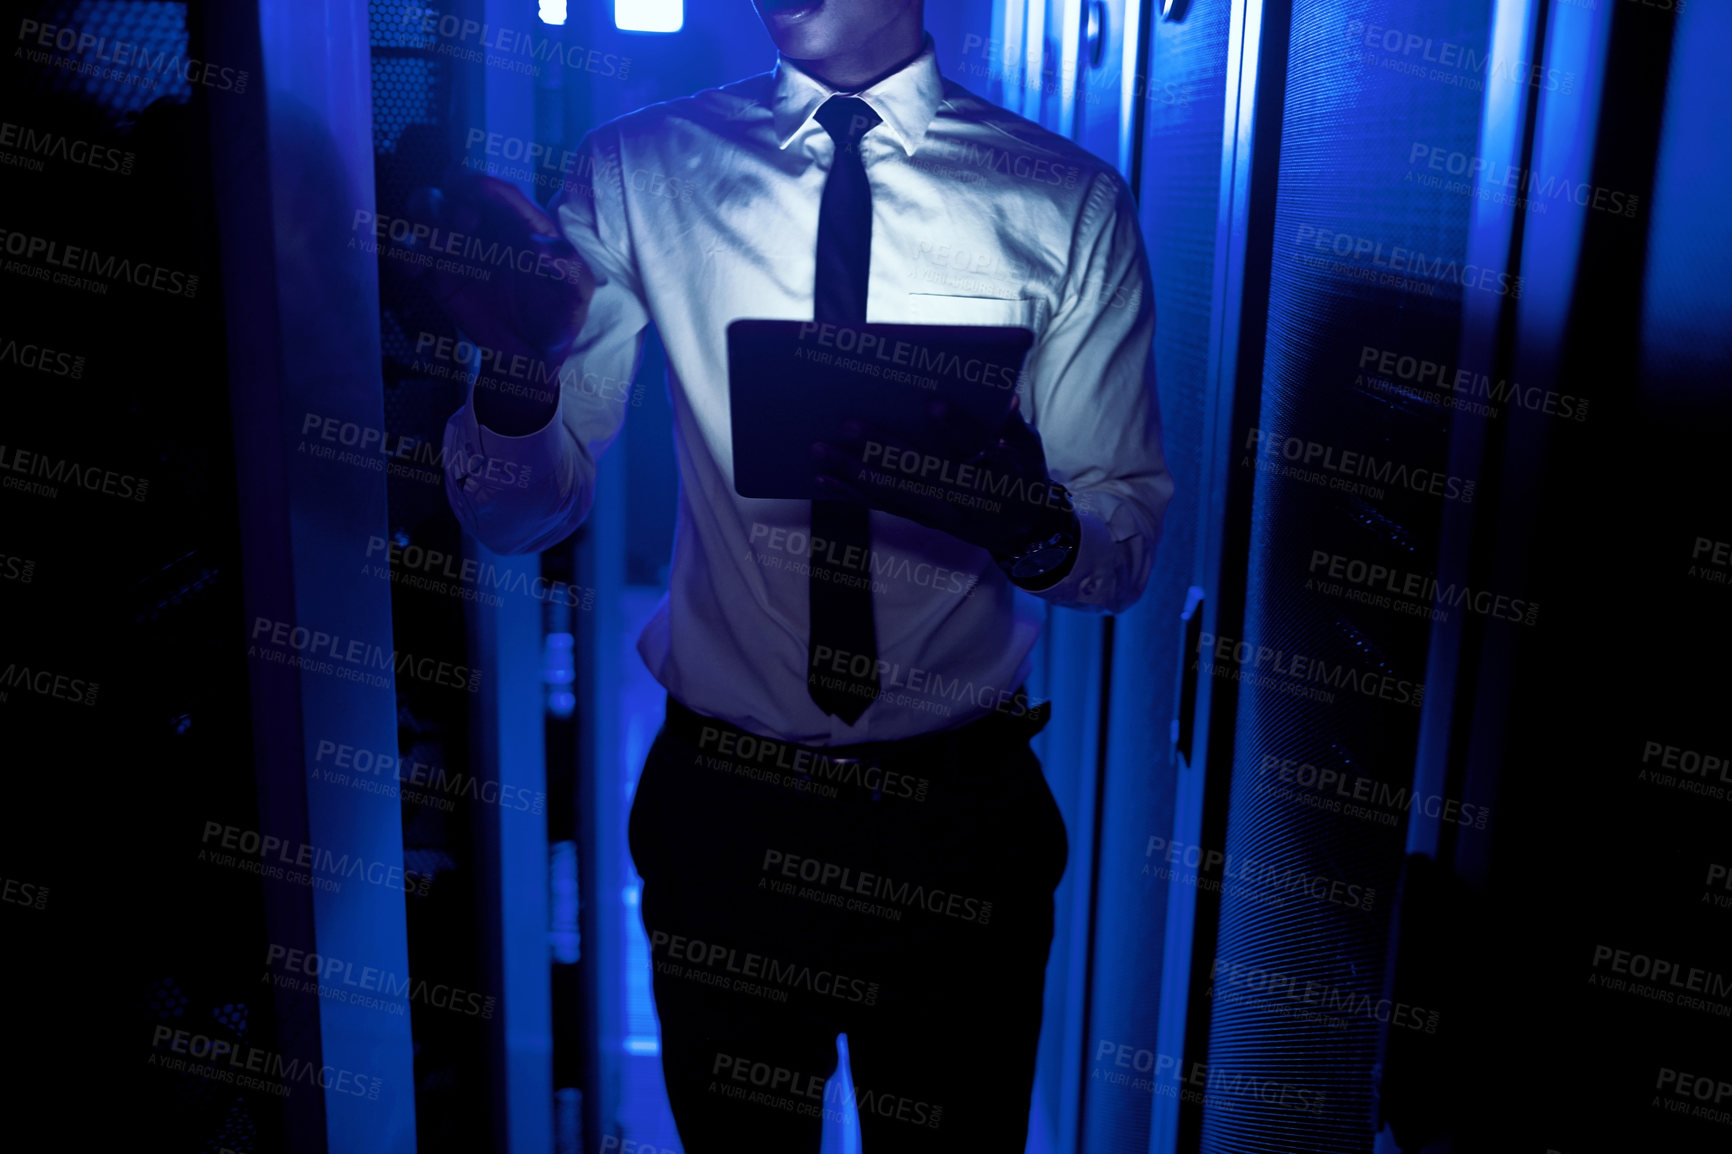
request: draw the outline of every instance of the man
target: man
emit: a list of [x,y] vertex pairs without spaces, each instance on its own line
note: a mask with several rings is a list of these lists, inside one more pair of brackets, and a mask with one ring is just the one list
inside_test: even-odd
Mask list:
[[[548,218],[507,184],[475,177],[446,190],[439,223],[539,251],[537,270],[482,282],[439,273],[436,285],[467,337],[545,366],[546,387],[482,378],[447,428],[448,496],[461,522],[496,551],[533,553],[565,539],[590,509],[597,456],[619,432],[645,326],[653,320],[667,346],[681,486],[670,590],[638,645],[669,697],[667,720],[649,756],[630,815],[670,1100],[687,1151],[817,1151],[822,1116],[837,1111],[835,1036],[848,1034],[856,1103],[868,1149],[1021,1151],[1025,1144],[1055,889],[1068,853],[1062,821],[1029,743],[1048,715],[1022,689],[1047,603],[1120,612],[1142,593],[1171,486],[1162,455],[1150,357],[1154,315],[1135,207],[1121,178],[1094,156],[940,78],[919,0],[754,0],[781,55],[775,72],[637,112],[594,130]],[[1008,421],[987,432],[935,406],[928,428],[901,438],[858,424],[812,451],[817,501],[748,500],[734,492],[730,414],[725,329],[735,318],[1024,326],[1036,334]]]

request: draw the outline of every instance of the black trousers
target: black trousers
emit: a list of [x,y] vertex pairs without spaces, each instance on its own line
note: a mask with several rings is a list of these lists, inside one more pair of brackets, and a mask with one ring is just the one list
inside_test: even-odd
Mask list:
[[[1047,960],[1053,933],[1053,892],[1064,871],[1068,846],[1061,816],[1029,743],[1039,724],[998,714],[937,738],[819,751],[758,739],[670,703],[669,716],[648,757],[630,814],[629,841],[643,885],[641,913],[650,938],[665,1083],[687,1154],[817,1154],[823,1118],[858,1108],[864,1147],[872,1151],[1022,1153],[1027,1133]],[[849,1035],[852,1099],[835,1079],[837,1034]]]

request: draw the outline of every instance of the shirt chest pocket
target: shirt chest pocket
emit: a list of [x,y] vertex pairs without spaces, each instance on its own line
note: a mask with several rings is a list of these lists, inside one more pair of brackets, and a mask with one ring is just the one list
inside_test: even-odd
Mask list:
[[906,318],[903,323],[968,325],[975,326],[1015,326],[1030,329],[1038,340],[1043,333],[1045,302],[1031,298],[1001,298],[919,293],[911,293],[907,295]]

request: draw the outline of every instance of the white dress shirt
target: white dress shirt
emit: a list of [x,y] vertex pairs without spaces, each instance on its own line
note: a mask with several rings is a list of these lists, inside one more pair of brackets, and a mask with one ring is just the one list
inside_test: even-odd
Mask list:
[[[881,693],[852,726],[821,711],[808,696],[808,501],[747,499],[734,494],[725,331],[735,318],[812,319],[819,208],[834,145],[813,114],[835,91],[783,58],[772,72],[638,111],[597,128],[584,141],[550,210],[599,282],[584,326],[564,368],[558,414],[542,430],[511,438],[479,425],[469,404],[446,426],[447,494],[462,525],[499,553],[539,552],[569,536],[592,506],[596,458],[620,432],[646,325],[653,320],[667,349],[680,487],[669,591],[637,644],[652,675],[683,705],[761,735],[813,746],[891,740],[956,727],[994,710],[1014,716],[1047,603],[1117,613],[1144,590],[1172,483],[1163,458],[1151,352],[1155,311],[1134,201],[1114,169],[1077,146],[942,79],[929,37],[922,56],[858,95],[883,119],[859,144],[874,199],[867,321],[1028,326],[1036,335],[1019,389],[1021,411],[1042,437],[1049,473],[1075,494],[1082,522],[1081,546],[1068,577],[1035,595],[1012,586],[986,551],[893,514],[870,513],[874,596]],[[467,469],[478,455],[519,468]]]

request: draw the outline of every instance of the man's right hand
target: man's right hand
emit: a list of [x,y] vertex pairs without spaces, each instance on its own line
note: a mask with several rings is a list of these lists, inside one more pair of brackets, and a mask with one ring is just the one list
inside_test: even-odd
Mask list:
[[452,168],[440,188],[420,191],[408,215],[429,227],[425,237],[413,236],[405,246],[414,254],[403,266],[431,286],[432,295],[466,337],[485,351],[472,400],[477,421],[504,435],[522,436],[545,426],[558,410],[560,369],[584,322],[595,287],[594,277],[572,244],[561,235],[555,222],[512,184],[464,169]]

